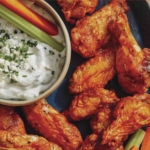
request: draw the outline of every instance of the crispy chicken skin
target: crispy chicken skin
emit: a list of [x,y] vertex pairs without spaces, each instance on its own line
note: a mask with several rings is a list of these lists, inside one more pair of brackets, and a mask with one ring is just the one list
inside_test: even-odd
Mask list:
[[98,134],[98,135],[110,125],[113,119],[112,113],[113,111],[113,107],[115,106],[107,105],[103,105],[98,111],[90,120],[90,125],[92,129],[92,131],[94,134]]
[[123,146],[122,145],[118,145],[118,147],[115,147],[115,149],[113,147],[106,144],[101,144],[102,138],[102,134],[111,123],[113,120],[113,111],[116,104],[114,105],[104,105],[99,109],[97,115],[96,113],[92,119],[91,117],[90,123],[92,130],[92,134],[87,136],[82,145],[80,149],[80,150],[124,150]]
[[75,94],[83,92],[88,90],[92,88],[101,87],[103,88],[108,82],[110,80],[114,77],[116,73],[115,66],[115,59],[116,53],[115,46],[113,45],[108,45],[110,46],[105,49],[98,55],[94,57],[87,60],[83,63],[77,67],[69,81],[69,85],[68,88],[70,93]]
[[100,143],[99,145],[100,141],[99,136],[96,134],[90,134],[92,135],[88,135],[84,141],[80,149],[81,150],[99,150],[99,147]]
[[98,0],[57,0],[58,4],[62,7],[62,11],[64,14],[66,21],[67,21],[72,24],[75,24],[77,20],[79,20],[85,17],[86,14],[90,14],[93,13],[98,3]]
[[110,35],[108,31],[108,26],[111,20],[116,18],[116,16],[120,13],[124,12],[128,10],[126,2],[126,0],[111,0],[111,2],[107,5],[103,7],[90,16],[87,16],[81,20],[77,22],[76,26],[71,30],[71,37],[72,49],[83,57],[86,58],[88,58],[96,55],[99,54],[101,47],[107,44],[110,38]]
[[73,99],[69,108],[70,116],[73,120],[80,120],[88,117],[92,115],[97,113],[100,107],[101,107],[105,104],[110,104],[115,103],[119,100],[116,95],[113,91],[111,91],[101,88],[95,88],[90,90],[74,96],[74,99]]
[[[88,135],[84,141],[80,149],[78,150],[113,150],[115,149],[113,149],[107,145],[102,145],[101,142],[101,137],[99,135],[95,134],[90,134],[92,135]],[[117,148],[115,150],[124,150],[123,146],[122,145]]]
[[26,133],[24,124],[22,120],[19,115],[15,111],[13,107],[9,106],[0,105],[0,130],[3,130],[16,133],[20,134],[24,134]]
[[130,30],[129,24],[126,16],[123,12],[122,14],[118,15],[117,20],[111,22],[109,27],[110,31],[115,38],[119,44],[118,45],[118,49],[116,53],[116,68],[118,76],[118,79],[120,84],[124,90],[125,91],[130,94],[141,93],[145,93],[148,88],[150,85],[150,77],[149,79],[150,73],[149,67],[150,61],[150,54],[149,50],[150,50],[145,48],[142,52],[142,50],[134,38]]
[[144,94],[135,94],[134,96],[130,96],[122,98],[117,104],[113,112],[113,113],[114,120],[113,121],[108,128],[104,131],[103,136],[102,144],[106,144],[115,149],[117,147],[120,145],[122,145],[127,136],[137,130],[142,127],[150,124],[150,95],[146,93]]
[[36,135],[19,134],[13,133],[7,132],[9,131],[0,130],[0,150],[62,150],[62,148],[55,144],[48,141],[42,137],[40,137]]
[[83,141],[80,133],[76,126],[68,122],[68,121],[65,116],[64,116],[51,106],[50,106],[44,98],[36,103],[26,106],[23,107],[24,112],[29,123],[42,135],[50,141],[51,141],[57,144],[66,150],[75,150],[79,148]]
[[90,125],[92,129],[92,134],[87,136],[82,145],[80,149],[81,150],[105,150],[103,149],[107,150],[106,147],[107,149],[106,145],[101,145],[101,134],[103,130],[105,130],[112,121],[112,109],[110,109],[109,105],[105,105],[101,107],[96,114],[91,117],[90,121]]

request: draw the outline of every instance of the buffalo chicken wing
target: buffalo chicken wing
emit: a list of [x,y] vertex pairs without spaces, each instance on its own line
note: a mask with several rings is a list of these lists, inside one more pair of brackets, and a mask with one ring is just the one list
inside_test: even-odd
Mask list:
[[85,17],[86,14],[90,14],[93,13],[93,12],[95,9],[98,3],[98,0],[57,0],[58,4],[62,7],[62,11],[64,14],[66,21],[67,21],[72,24],[74,24],[78,21],[76,20],[79,20]]
[[12,132],[14,133],[7,132],[9,131],[0,130],[0,150],[62,150],[62,148],[55,144],[48,141],[42,137],[40,137],[36,135],[19,134]]
[[117,104],[113,112],[113,117],[114,119],[108,128],[104,131],[103,136],[102,144],[107,145],[108,145],[114,149],[115,150],[117,150],[114,148],[118,147],[123,144],[128,135],[143,127],[147,125],[150,125],[150,95],[145,93],[146,94],[135,94],[134,96],[130,96],[122,98]]
[[92,88],[96,88],[99,87],[103,88],[108,82],[110,80],[114,77],[116,73],[115,66],[115,59],[116,53],[115,46],[110,44],[107,48],[103,50],[100,54],[92,58],[91,58],[82,64],[77,67],[69,81],[69,92],[75,94],[83,92],[88,90]]
[[150,61],[150,49],[146,49],[146,47],[142,52],[142,50],[133,36],[130,30],[130,27],[126,15],[122,13],[123,14],[118,15],[117,20],[114,21],[110,24],[109,28],[112,35],[117,40],[118,44],[118,49],[116,53],[116,68],[118,76],[118,79],[120,84],[124,90],[125,91],[130,94],[141,93],[145,93],[148,88],[150,85],[150,71],[149,67]]
[[87,58],[94,56],[100,53],[100,49],[109,42],[110,36],[110,35],[108,31],[108,26],[112,19],[115,19],[117,15],[128,10],[126,2],[126,0],[111,0],[111,2],[107,5],[103,7],[99,10],[90,16],[87,16],[83,19],[77,22],[76,26],[71,30],[72,48],[73,50],[82,56],[82,57]]
[[20,134],[24,134],[26,133],[24,124],[20,116],[15,111],[13,107],[9,106],[0,105],[0,130],[4,130],[10,132],[12,132]]
[[42,135],[50,141],[51,141],[57,144],[66,150],[75,150],[79,148],[82,143],[82,138],[80,133],[76,126],[68,122],[68,121],[65,116],[64,116],[61,114],[55,109],[50,105],[49,105],[45,99],[42,99],[36,103],[26,106],[23,107],[26,117],[28,121],[32,126],[34,128]]
[[73,99],[69,108],[69,112],[70,116],[73,120],[80,120],[88,117],[94,115],[92,114],[96,114],[98,111],[103,105],[116,103],[119,100],[116,95],[113,91],[111,91],[101,88],[95,88],[90,90],[74,96],[74,99]]

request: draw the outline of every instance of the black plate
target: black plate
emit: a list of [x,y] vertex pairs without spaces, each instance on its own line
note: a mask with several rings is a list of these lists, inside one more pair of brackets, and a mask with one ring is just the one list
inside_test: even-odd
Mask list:
[[[132,32],[137,41],[142,48],[146,47],[150,47],[150,10],[148,5],[146,1],[140,0],[130,0],[128,2],[130,9],[128,13],[127,14]],[[82,63],[85,60],[80,56],[72,51],[72,55],[71,62],[68,72],[65,78],[62,83],[57,90],[52,93],[51,95],[46,98],[49,103],[50,104],[55,108],[61,112],[69,107],[70,104],[73,96],[68,93],[68,87],[69,79],[78,65]],[[87,136],[86,135],[90,134],[91,131],[88,120],[83,120],[78,122],[74,122],[74,124],[78,127],[81,132],[83,139]],[[65,24],[70,34],[70,32],[73,26],[65,21],[65,19],[60,7],[55,0],[47,0],[47,1],[58,13],[61,17]],[[118,96],[118,97],[122,97],[126,95],[127,94],[120,90],[121,89],[117,81],[117,77],[115,77],[112,81],[108,83],[107,88],[111,88],[115,89]],[[110,1],[106,0],[99,0],[98,6],[97,6],[96,10],[97,10],[105,5]],[[34,134],[34,133],[38,134],[31,127],[30,125],[26,124],[27,132]]]

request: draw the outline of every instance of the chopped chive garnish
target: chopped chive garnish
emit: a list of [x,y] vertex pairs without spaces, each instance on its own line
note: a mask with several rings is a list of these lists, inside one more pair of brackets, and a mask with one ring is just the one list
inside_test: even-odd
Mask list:
[[15,50],[18,51],[19,49],[19,47],[16,47]]
[[28,46],[32,47],[36,47],[38,43],[37,41],[32,42],[29,40],[28,39],[27,44]]
[[22,54],[23,58],[26,58],[24,59],[28,58],[28,55],[27,54]]
[[23,45],[20,49],[21,52],[27,52],[29,48],[28,46]]
[[14,30],[14,34],[17,34],[18,33],[17,30]]
[[24,77],[24,78],[28,76],[26,75],[21,76]]
[[53,76],[55,72],[54,71],[50,72],[52,73]]
[[20,33],[24,34],[23,33],[25,32],[21,30]]
[[22,42],[25,42],[25,39],[21,39]]
[[49,50],[49,54],[54,55],[55,53],[53,51]]
[[12,74],[16,74],[14,75],[18,76],[18,71],[13,71]]
[[6,33],[3,37],[4,42],[5,41],[9,39],[10,39],[9,34]]
[[3,58],[5,55],[2,53],[0,53],[0,58]]
[[11,56],[7,55],[5,55],[4,58],[5,60],[12,61],[13,60]]
[[39,41],[34,41],[34,46],[37,46],[38,42]]
[[11,71],[10,67],[8,65],[8,70]]
[[13,61],[15,61],[17,57],[17,55],[15,53],[13,56]]
[[13,79],[10,79],[10,83],[12,84],[13,83],[17,83],[17,81]]
[[0,67],[2,69],[4,69],[4,65],[1,64]]
[[10,72],[6,71],[3,71],[4,74],[8,74]]
[[5,31],[6,30],[2,29],[0,30],[0,34],[3,33],[5,33]]

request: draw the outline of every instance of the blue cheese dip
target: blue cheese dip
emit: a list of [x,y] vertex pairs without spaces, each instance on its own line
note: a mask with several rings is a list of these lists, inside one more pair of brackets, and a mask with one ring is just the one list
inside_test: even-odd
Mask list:
[[[31,37],[8,22],[2,18],[0,18],[0,98],[6,99],[23,100],[33,99],[49,88],[56,81],[59,76],[64,64],[65,60],[65,48],[61,53],[46,44],[36,40]],[[64,38],[62,33],[59,28],[59,35],[54,36],[58,41],[64,43]],[[38,11],[42,13],[45,11],[37,6],[35,10],[40,9]],[[46,12],[44,12],[47,16]],[[51,17],[50,15],[50,19],[52,19]],[[35,9],[35,5],[34,8]]]

